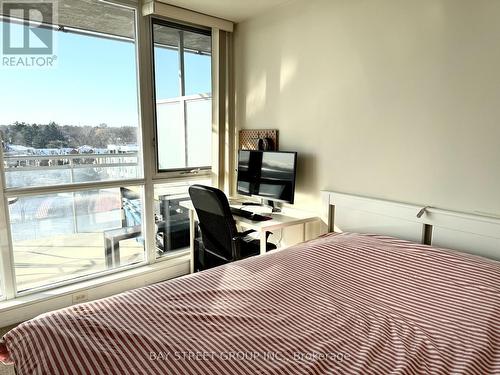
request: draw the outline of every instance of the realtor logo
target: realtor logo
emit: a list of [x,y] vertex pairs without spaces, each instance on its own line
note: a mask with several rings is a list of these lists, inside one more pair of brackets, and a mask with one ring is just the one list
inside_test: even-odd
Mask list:
[[3,2],[2,13],[5,16],[3,24],[3,55],[51,55],[53,52],[53,32],[51,27],[46,25],[52,25],[54,13],[53,4],[50,2]]
[[10,1],[0,0],[2,20],[2,49],[3,55],[0,67],[5,68],[53,68],[56,64],[57,57],[54,53],[54,38],[55,30],[53,26],[57,24],[56,15],[56,3],[51,0],[26,0]]

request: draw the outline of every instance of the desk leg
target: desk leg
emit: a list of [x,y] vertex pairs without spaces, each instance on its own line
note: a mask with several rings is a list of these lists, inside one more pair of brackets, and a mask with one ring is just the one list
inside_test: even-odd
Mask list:
[[194,273],[194,266],[195,262],[194,255],[195,257],[194,250],[194,246],[195,226],[194,210],[189,210],[189,217],[190,227],[189,231],[190,235],[190,273]]
[[106,269],[111,269],[113,265],[112,250],[112,244],[110,239],[106,238],[105,239],[105,261]]
[[113,239],[112,244],[113,262],[113,267],[119,267],[120,265],[121,258],[120,257],[120,246],[119,241],[114,241]]
[[267,248],[266,231],[261,231],[260,234],[260,253],[261,255],[266,253]]

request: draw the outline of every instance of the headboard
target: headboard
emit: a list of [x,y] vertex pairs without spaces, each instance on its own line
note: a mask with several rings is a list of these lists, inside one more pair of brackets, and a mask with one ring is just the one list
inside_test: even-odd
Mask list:
[[500,218],[471,214],[378,199],[335,192],[322,191],[323,217],[329,231],[341,232],[345,231],[352,232],[388,235],[434,246],[454,249],[495,259],[500,261]]

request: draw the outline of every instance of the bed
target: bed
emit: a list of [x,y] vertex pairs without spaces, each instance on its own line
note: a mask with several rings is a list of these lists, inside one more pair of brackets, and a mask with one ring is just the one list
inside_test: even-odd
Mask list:
[[2,338],[0,349],[4,361],[14,363],[18,374],[338,374],[500,374],[500,262],[476,255],[435,247],[380,234],[328,233],[317,239],[286,249],[95,301],[44,314],[20,325]]

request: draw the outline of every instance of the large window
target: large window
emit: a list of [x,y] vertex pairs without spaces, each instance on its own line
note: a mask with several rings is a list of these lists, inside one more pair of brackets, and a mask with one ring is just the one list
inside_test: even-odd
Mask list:
[[157,151],[157,167],[159,172],[176,170],[209,169],[211,165],[212,149],[212,115],[211,84],[211,31],[198,30],[164,23],[159,21],[154,21],[153,27],[155,78]]
[[[18,293],[50,286],[145,261],[144,240],[142,233],[143,209],[143,173],[138,107],[135,24],[135,10],[93,0],[85,2],[66,0],[59,2],[59,20],[63,25],[45,25],[53,34],[57,63],[50,67],[21,67],[0,69],[1,91],[0,131],[4,164],[4,186],[7,199],[15,286]],[[28,33],[30,25],[24,23],[22,19],[4,18],[1,29],[10,31],[11,38]]]
[[[39,38],[33,60],[48,58],[52,62],[43,66],[0,66],[0,104],[0,151],[2,158],[0,175],[0,227],[0,299],[9,299],[155,262],[167,262],[172,258],[185,256],[189,243],[189,220],[182,202],[188,199],[188,187],[194,183],[210,184],[212,178],[212,141],[214,132],[212,118],[212,30],[178,25],[137,15],[140,6],[129,0],[54,0],[54,18],[33,21],[28,18],[34,13],[23,10],[38,2],[19,2],[22,9],[10,14],[0,5],[0,41],[10,40],[16,48]],[[45,38],[53,37],[53,51],[50,56],[40,55]],[[7,61],[28,61],[29,53]],[[135,38],[139,28],[152,37]],[[154,143],[154,151],[146,147]]]

